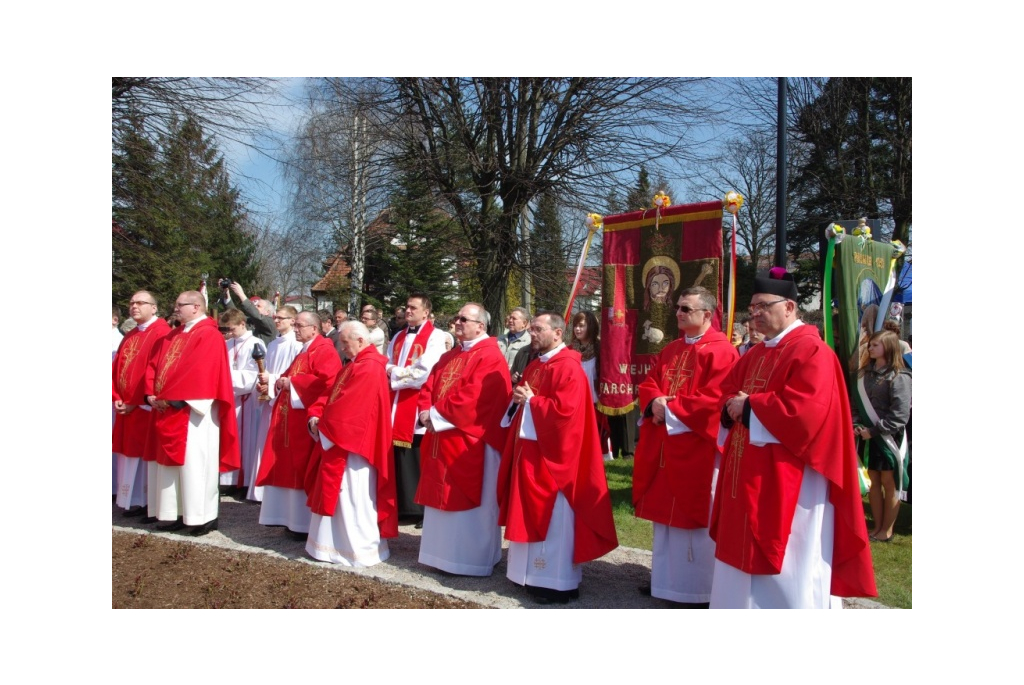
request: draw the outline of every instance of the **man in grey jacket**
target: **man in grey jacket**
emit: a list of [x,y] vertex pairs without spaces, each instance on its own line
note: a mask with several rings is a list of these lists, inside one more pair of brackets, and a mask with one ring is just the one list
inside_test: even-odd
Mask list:
[[[232,281],[229,287],[222,289],[221,304],[227,308],[238,308],[245,314],[247,322],[255,335],[267,344],[276,337],[277,333],[272,316],[273,315],[272,304],[266,300],[259,298],[248,299],[239,283]],[[233,292],[239,301],[239,306],[235,305],[231,297]]]
[[531,337],[527,329],[530,317],[529,312],[521,307],[515,307],[508,315],[506,319],[507,334],[498,336],[498,344],[502,351],[511,371],[517,355],[521,349],[530,347]]

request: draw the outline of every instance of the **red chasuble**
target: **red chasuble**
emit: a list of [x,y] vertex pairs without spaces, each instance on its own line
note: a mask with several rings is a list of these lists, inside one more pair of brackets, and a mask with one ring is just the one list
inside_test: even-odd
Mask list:
[[[240,452],[234,406],[234,395],[227,358],[224,352],[224,340],[215,321],[208,317],[196,322],[187,333],[184,327],[175,328],[155,345],[146,373],[145,394],[167,402],[206,399],[214,399],[212,411],[219,412],[219,468],[222,473],[240,468]],[[180,466],[184,464],[189,420],[191,409],[187,405],[179,409],[171,407],[163,411],[153,410],[152,428],[147,444],[146,458],[165,466]]]
[[[397,391],[398,400],[393,423],[393,440],[395,446],[404,447],[411,447],[416,426],[418,401],[422,388],[405,388]],[[411,366],[425,351],[431,334],[434,329],[433,325],[428,319],[422,325],[417,333],[404,365]],[[392,349],[393,358],[389,362],[397,366],[408,332],[408,327],[399,332],[393,340]],[[394,403],[395,391],[390,391],[390,401]]]
[[123,338],[113,362],[113,401],[120,400],[127,404],[139,406],[128,414],[116,414],[113,429],[113,451],[131,457],[139,458],[143,457],[151,423],[152,412],[139,408],[146,405],[145,375],[152,351],[158,342],[170,332],[170,327],[163,318],[157,318],[143,331],[135,327]]
[[831,594],[844,597],[877,595],[857,472],[857,457],[853,440],[850,408],[840,364],[833,351],[822,342],[814,326],[804,325],[791,330],[774,349],[759,344],[743,355],[723,384],[723,397],[729,398],[741,390],[749,394],[750,410],[780,442],[759,447],[749,443],[749,430],[738,421],[729,432],[717,486],[710,533],[716,544],[716,558],[749,574],[776,574],[780,573],[806,465],[824,476],[829,482],[829,500],[835,507]]
[[297,355],[281,377],[287,377],[305,408],[300,409],[292,408],[290,391],[281,393],[277,398],[272,409],[271,420],[257,476],[256,485],[303,489],[307,468],[315,443],[307,428],[308,411],[322,394],[330,388],[341,368],[341,362],[333,344],[328,338],[317,335],[305,350]]
[[500,524],[505,526],[505,538],[514,542],[537,542],[545,540],[557,495],[560,491],[573,509],[575,522],[573,563],[581,563],[598,558],[618,546],[589,381],[582,368],[580,354],[567,348],[560,351],[545,363],[536,358],[524,370],[524,378],[535,394],[529,402],[538,440],[527,440],[518,438],[524,410],[521,406],[509,429],[499,474],[498,489]]
[[387,359],[370,344],[356,355],[355,359],[341,370],[329,393],[325,392],[309,410],[309,417],[320,417],[318,428],[334,445],[326,451],[318,440],[306,474],[307,504],[313,513],[325,516],[334,516],[349,454],[356,454],[365,458],[376,471],[376,505],[380,535],[384,538],[398,537],[398,519],[390,418],[391,406],[389,385],[386,370]]
[[445,353],[434,366],[421,396],[419,411],[429,410],[433,406],[441,416],[457,428],[434,433],[427,431],[420,448],[421,471],[415,502],[445,511],[464,511],[480,506],[483,483],[485,446],[489,445],[499,451],[504,447],[505,431],[500,424],[511,388],[508,364],[494,337],[488,337],[476,343],[466,352],[460,345]]
[[640,407],[645,410],[656,397],[669,396],[668,409],[692,431],[669,436],[665,424],[655,424],[653,418],[645,417],[640,429],[640,438],[636,450],[633,479],[633,501],[636,517],[670,526],[687,529],[706,528],[709,524],[712,482],[721,408],[722,382],[740,356],[723,333],[710,329],[694,344],[687,344],[683,338],[676,339],[662,350],[647,378],[639,387]]

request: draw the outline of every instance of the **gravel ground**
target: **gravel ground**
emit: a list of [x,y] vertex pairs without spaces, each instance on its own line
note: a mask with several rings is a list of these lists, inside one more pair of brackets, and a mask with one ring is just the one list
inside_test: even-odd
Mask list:
[[[314,561],[305,554],[305,542],[289,539],[281,529],[258,525],[259,506],[254,503],[244,503],[222,496],[219,517],[219,530],[198,538],[182,537],[172,533],[152,533],[232,550],[272,556],[334,569],[340,573],[350,573],[400,584],[501,609],[537,608],[621,609],[670,608],[672,603],[641,595],[636,588],[650,582],[651,555],[650,551],[621,547],[584,566],[579,600],[565,605],[537,605],[522,588],[506,579],[504,557],[490,577],[480,578],[448,575],[418,563],[419,533],[412,525],[399,527],[399,537],[388,541],[392,556],[387,561],[365,569],[352,569]],[[143,526],[137,518],[125,518],[118,507],[112,505],[112,524],[115,529],[154,531],[153,526]],[[847,608],[889,608],[869,600],[844,600]]]

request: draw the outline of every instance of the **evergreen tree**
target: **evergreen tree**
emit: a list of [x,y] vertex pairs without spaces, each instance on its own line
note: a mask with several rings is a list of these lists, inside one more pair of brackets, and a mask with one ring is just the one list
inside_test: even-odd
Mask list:
[[115,148],[112,162],[113,270],[113,294],[115,301],[125,301],[136,289],[152,290],[162,302],[171,302],[182,290],[196,289],[203,273],[209,274],[211,290],[216,290],[216,278],[227,277],[251,288],[258,270],[254,257],[254,238],[245,228],[245,215],[224,166],[223,158],[212,141],[193,119],[174,120],[167,133],[150,140],[145,134],[142,119],[135,118],[132,129]]
[[[787,248],[792,258],[800,264],[801,296],[808,297],[819,289],[826,243],[823,230],[831,221],[864,217],[880,220],[891,228],[891,234],[874,236],[877,241],[896,237],[907,243],[911,216],[911,78],[830,78],[818,97],[801,108],[796,117],[796,130],[800,144],[807,146],[807,163],[794,175],[793,190],[799,198],[795,214],[797,218],[787,233]],[[818,253],[818,260],[804,259],[806,253]]]
[[386,247],[367,255],[364,291],[369,298],[378,302],[403,303],[412,292],[424,292],[431,298],[434,311],[451,313],[467,299],[479,299],[479,293],[469,292],[463,279],[469,258],[459,228],[447,213],[438,208],[428,182],[423,173],[410,164],[401,166],[401,175],[388,212],[391,226]]
[[545,193],[540,196],[535,214],[533,231],[530,238],[530,260],[534,298],[534,311],[548,310],[561,311],[565,307],[569,294],[570,283],[567,279],[567,265],[562,236],[562,226],[558,213],[557,203],[553,194]]

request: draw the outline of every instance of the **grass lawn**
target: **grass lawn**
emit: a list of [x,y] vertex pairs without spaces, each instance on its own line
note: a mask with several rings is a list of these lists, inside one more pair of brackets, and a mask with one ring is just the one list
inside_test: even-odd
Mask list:
[[[889,543],[871,542],[871,548],[879,596],[876,601],[888,606],[908,609],[912,608],[912,506],[904,503],[901,507],[895,528],[896,537]],[[612,503],[616,529],[620,545],[648,550],[652,548],[653,529],[651,522],[635,518],[631,504],[633,459],[604,462]],[[864,505],[866,520],[870,520],[870,511],[865,497]]]

